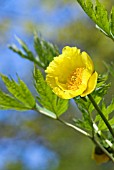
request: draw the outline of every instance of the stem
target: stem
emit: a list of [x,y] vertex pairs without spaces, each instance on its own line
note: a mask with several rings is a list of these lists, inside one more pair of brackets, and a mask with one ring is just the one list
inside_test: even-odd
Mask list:
[[[61,119],[56,117],[56,118],[51,116],[50,118],[55,119],[53,120],[57,120],[63,124],[69,127],[82,134],[90,139],[94,142],[94,144],[99,146],[102,150],[112,161],[113,163],[114,161],[114,159],[112,155],[98,142],[100,141],[98,141],[94,138],[95,137],[90,135],[90,134],[83,130],[65,121]],[[38,111],[40,110],[39,109],[38,106],[35,110],[38,112],[40,112],[42,113],[41,111],[43,110]],[[44,114],[47,116],[49,114],[44,113],[44,112],[45,111],[46,112],[48,110],[44,110],[43,111],[43,115]]]
[[114,159],[112,155],[99,143],[101,142],[98,142],[95,138],[91,138],[91,139],[95,144],[95,145],[99,146],[104,153],[112,160],[113,163],[114,161]]
[[98,141],[93,137],[89,136],[91,135],[81,129],[65,121],[61,119],[57,118],[58,121],[67,126],[75,130],[76,131],[77,131],[82,134],[86,136],[87,138],[88,136],[90,140],[91,139],[94,144],[100,147],[103,152],[110,158],[110,161],[111,159],[113,163],[114,161],[114,159],[112,155],[101,145],[99,141]]
[[91,95],[89,94],[88,96],[93,105],[97,111],[98,113],[101,117],[104,122],[112,135],[114,138],[114,132],[111,126],[108,121],[104,115],[95,101]]
[[69,127],[82,134],[86,136],[87,137],[91,138],[90,134],[89,134],[85,131],[67,122],[59,118],[57,118],[58,121]]
[[[98,129],[97,125],[93,122],[93,126],[96,132],[95,132],[100,139],[103,138],[110,148],[113,149],[113,144],[111,143],[112,142],[107,139],[106,138],[104,135],[105,134],[101,134],[103,133]],[[93,137],[94,139],[94,134]]]

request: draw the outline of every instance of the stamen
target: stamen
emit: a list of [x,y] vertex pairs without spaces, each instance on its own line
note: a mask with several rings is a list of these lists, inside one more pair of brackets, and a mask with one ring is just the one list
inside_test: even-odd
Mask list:
[[67,80],[67,84],[68,90],[76,90],[80,87],[79,86],[82,82],[82,75],[84,68],[82,67],[78,68],[76,68],[73,72],[68,78]]

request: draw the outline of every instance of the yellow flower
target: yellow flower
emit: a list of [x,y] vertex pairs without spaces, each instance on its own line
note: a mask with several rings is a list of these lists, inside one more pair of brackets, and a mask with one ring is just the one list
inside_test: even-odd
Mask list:
[[98,75],[96,71],[94,71],[94,66],[92,61],[88,54],[85,52],[80,53],[80,49],[75,48],[77,47],[71,47],[67,46],[63,48],[62,53],[62,54],[57,57],[54,58],[54,59],[49,65],[45,71],[47,73],[46,78],[46,80],[48,84],[53,90],[54,93],[61,98],[66,99],[70,99],[74,97],[79,96],[83,97],[89,94],[94,90],[96,86],[97,80]]

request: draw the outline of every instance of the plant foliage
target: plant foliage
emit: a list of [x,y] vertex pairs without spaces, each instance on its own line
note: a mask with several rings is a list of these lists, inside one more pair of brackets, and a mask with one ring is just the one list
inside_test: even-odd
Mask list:
[[36,56],[34,55],[24,41],[23,42],[20,38],[16,37],[17,41],[18,41],[22,48],[22,50],[18,49],[18,47],[14,45],[10,45],[9,47],[12,51],[16,53],[21,57],[29,60],[33,62],[39,66],[40,67],[44,69],[48,66],[48,64],[52,61],[54,57],[56,57],[59,53],[57,46],[56,46],[51,43],[46,41],[39,38],[35,32],[34,37],[34,48],[36,52]]
[[44,69],[46,69],[46,68],[53,59],[55,57],[59,55],[59,52],[57,46],[56,46],[49,42],[46,42],[46,41],[39,38],[35,32],[34,39],[34,47],[38,57],[39,61],[40,59],[40,64],[41,62]]
[[[37,67],[38,66],[41,68],[45,69],[55,56],[59,54],[58,50],[56,46],[39,38],[35,32],[34,37],[34,48],[36,52],[37,55],[35,57],[33,54],[26,44],[26,43],[17,37],[16,38],[22,48],[22,50],[19,49],[14,45],[8,47],[15,52],[21,57],[27,59],[35,63],[33,78],[34,76],[35,87],[37,91],[38,95],[37,97],[38,101],[43,107],[42,107],[37,103],[34,101],[36,100],[31,93],[23,81],[18,78],[18,83],[17,83],[12,79],[10,79],[6,76],[1,74],[1,77],[6,86],[8,90],[12,95],[13,96],[6,94],[1,91],[1,98],[4,99],[4,104],[2,100],[1,108],[6,109],[4,108],[9,109],[9,108],[17,110],[22,110],[33,109],[38,111],[43,114],[55,119],[65,112],[68,108],[68,100],[65,100],[61,99],[55,95],[45,81],[43,76],[41,72]],[[9,104],[6,108],[5,103],[11,99],[12,104],[14,101],[14,105],[9,106],[11,105]],[[7,97],[7,99],[4,98]]]
[[[94,118],[92,115],[92,113],[94,110],[95,109],[93,105],[89,99],[88,96],[83,98],[79,97],[74,98],[75,101],[82,113],[82,119],[75,119],[76,124],[80,127],[82,127],[86,129],[87,130],[91,130],[93,127],[92,122],[92,120],[94,121],[96,122],[97,120],[101,121],[101,118],[98,114],[98,119],[93,120],[95,119]],[[102,74],[104,75],[99,75],[97,85],[95,91],[91,94],[95,101],[99,106],[100,108],[100,102],[102,102],[104,96],[107,92],[110,86],[110,84],[106,83],[106,82],[108,78],[108,74]],[[99,123],[99,128],[100,126],[100,125]],[[91,121],[91,117],[92,119]],[[103,123],[104,125],[104,122]]]
[[110,74],[114,77],[114,62],[112,62],[109,64],[105,62],[104,63],[105,65]]
[[26,85],[23,81],[18,78],[18,83],[16,82],[12,79],[10,79],[6,76],[2,74],[1,73],[1,77],[6,87],[10,93],[11,94],[7,94],[3,92],[0,89],[0,108],[3,109],[13,109],[22,111],[23,110],[29,110],[34,108],[36,103],[34,98]]
[[80,5],[88,16],[96,23],[97,28],[98,28],[109,37],[113,39],[114,37],[114,8],[113,6],[110,14],[109,16],[108,13],[103,4],[101,4],[99,0],[96,0],[96,4],[93,4],[92,0],[77,0]]
[[34,71],[35,87],[38,93],[38,94],[37,98],[40,104],[44,107],[56,114],[58,116],[59,116],[63,113],[68,109],[68,100],[65,100],[58,97],[53,93],[51,88],[49,87],[44,79],[44,78],[40,70],[35,67],[34,70]]
[[[2,74],[1,75],[2,80],[10,94],[5,93],[0,89],[0,109],[13,109],[22,111],[23,110],[34,110],[39,112],[54,119],[58,120],[64,124],[80,132],[91,139],[94,143],[103,153],[107,155],[109,161],[109,157],[114,163],[114,133],[113,129],[114,125],[114,120],[113,116],[114,108],[114,96],[108,106],[104,98],[107,93],[111,83],[107,83],[108,81],[109,73],[114,77],[114,63],[109,64],[105,63],[108,70],[106,74],[99,75],[96,88],[92,93],[85,97],[81,97],[79,96],[74,98],[74,100],[82,114],[82,118],[73,118],[75,125],[65,121],[59,117],[68,109],[69,100],[65,100],[58,97],[54,94],[52,90],[48,85],[45,80],[45,75],[44,70],[48,67],[49,63],[53,60],[54,57],[59,55],[59,51],[57,47],[51,43],[44,40],[38,37],[36,33],[34,35],[34,46],[35,54],[30,50],[26,43],[17,37],[16,38],[21,46],[21,50],[14,45],[8,47],[21,57],[29,60],[34,63],[34,70],[33,75],[35,88],[37,93],[35,98],[30,91],[24,82],[18,77],[18,83],[12,79]],[[88,16],[95,22],[97,28],[101,31],[107,36],[113,40],[114,40],[114,6],[109,14],[102,3],[98,0],[97,0],[93,4],[92,0],[77,0],[80,5]]]
[[[102,101],[101,109],[104,115],[108,121],[109,121],[110,125],[114,125],[114,118],[112,117],[110,117],[110,115],[114,110],[114,98],[113,98],[110,104],[107,106],[106,105],[104,101]],[[99,131],[100,130],[107,130],[107,128],[103,121],[99,115],[97,115],[95,119],[95,122],[99,123],[98,124]]]

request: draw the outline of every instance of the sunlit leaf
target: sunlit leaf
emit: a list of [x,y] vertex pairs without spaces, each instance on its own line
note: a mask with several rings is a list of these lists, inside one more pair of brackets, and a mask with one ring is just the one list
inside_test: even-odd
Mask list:
[[59,52],[56,46],[51,43],[48,42],[39,38],[35,32],[34,39],[34,47],[39,58],[39,60],[42,64],[44,67],[45,69],[53,59],[55,57],[60,54],[59,53]]
[[0,109],[3,110],[8,110],[9,109],[14,110],[25,111],[30,109],[30,108],[26,106],[15,98],[5,93],[0,90]]
[[104,6],[105,5],[103,5],[98,1],[100,0],[96,0],[96,5],[93,4],[92,0],[77,0],[80,5],[89,17],[95,22],[97,26],[101,31],[109,36],[110,36],[110,27],[108,13]]
[[34,70],[34,71],[35,87],[38,93],[38,100],[42,106],[56,114],[58,116],[59,116],[65,112],[68,108],[68,100],[61,99],[59,98],[53,93],[51,88],[49,87],[44,79],[44,78],[40,70],[35,67]]
[[6,76],[2,74],[1,73],[1,77],[7,88],[10,93],[17,99],[22,103],[25,104],[23,105],[29,108],[34,108],[35,104],[35,100],[30,91],[24,82],[18,78],[19,83],[17,83],[12,79],[10,79]]
[[[103,101],[102,103],[101,110],[106,118],[108,122],[109,120],[111,126],[112,125],[114,124],[114,120],[112,116],[112,118],[110,118],[110,114],[114,111],[114,98],[112,98],[112,100],[110,104],[106,107],[105,103]],[[98,115],[97,114],[95,121],[98,122],[98,126],[100,130],[106,130],[107,128],[107,127],[100,116]]]
[[[78,96],[79,97],[75,97],[74,99],[78,107],[82,113],[82,119],[75,120],[76,124],[77,125],[81,127],[86,129],[87,130],[91,130],[93,125],[92,125],[90,114],[93,117],[92,114],[92,113],[95,109],[93,105],[89,99],[88,96],[84,97],[82,97],[82,98]],[[107,73],[105,74],[99,75],[97,82],[97,84],[96,89],[91,93],[93,94],[91,94],[98,106],[100,104],[104,96],[107,92],[110,86],[111,85],[106,83],[106,82],[108,78],[108,74]],[[96,120],[96,122],[100,120],[100,122],[99,126],[101,127],[101,125],[104,126],[104,123],[99,115],[97,115],[95,119],[95,122]],[[106,118],[108,116],[108,112],[109,111],[105,112],[106,108],[105,109],[105,104],[106,103],[102,102],[102,108],[103,112],[107,113],[106,114]],[[108,109],[109,110],[111,110],[110,106]],[[91,118],[93,119],[94,121],[94,118]]]
[[41,64],[38,60],[29,49],[25,42],[20,39],[21,38],[16,37],[17,40],[21,46],[23,50],[23,51],[19,49],[16,45],[9,45],[9,49],[10,49],[14,52],[16,53],[21,57],[31,61],[35,63],[39,66],[43,68],[42,63]]
[[110,20],[110,29],[111,33],[113,36],[114,38],[114,7],[112,7]]

